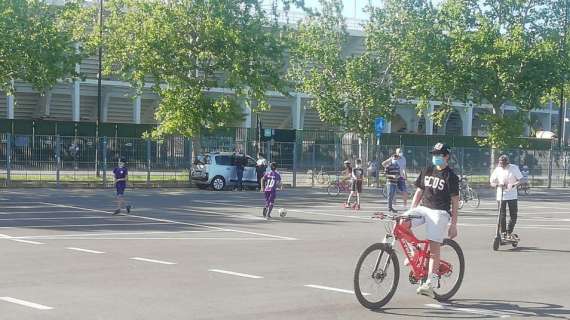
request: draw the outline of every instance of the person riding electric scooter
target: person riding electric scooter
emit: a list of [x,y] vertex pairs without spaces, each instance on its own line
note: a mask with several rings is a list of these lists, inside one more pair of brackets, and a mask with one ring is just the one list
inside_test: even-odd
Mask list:
[[[494,250],[497,250],[499,245],[510,244],[517,246],[519,239],[517,235],[513,233],[516,224],[518,211],[518,197],[517,186],[523,177],[517,165],[509,164],[509,158],[505,155],[500,155],[498,165],[493,172],[490,178],[490,182],[491,186],[497,188],[497,193],[496,197],[498,202],[499,212],[497,234],[493,246]],[[506,214],[506,208],[508,204],[509,209],[510,219],[507,227]]]

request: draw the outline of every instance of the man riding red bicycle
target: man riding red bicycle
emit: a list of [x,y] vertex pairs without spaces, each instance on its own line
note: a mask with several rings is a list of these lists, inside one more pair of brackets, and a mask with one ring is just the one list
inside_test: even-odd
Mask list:
[[433,165],[422,170],[415,183],[416,189],[412,204],[412,209],[405,214],[409,215],[422,216],[421,219],[404,220],[400,223],[408,228],[426,224],[427,236],[430,246],[429,274],[427,280],[417,289],[417,293],[434,298],[435,294],[433,288],[437,285],[439,277],[434,270],[439,270],[441,245],[447,235],[451,240],[457,236],[457,212],[459,204],[459,178],[448,165],[450,151],[447,145],[438,142],[431,152]]

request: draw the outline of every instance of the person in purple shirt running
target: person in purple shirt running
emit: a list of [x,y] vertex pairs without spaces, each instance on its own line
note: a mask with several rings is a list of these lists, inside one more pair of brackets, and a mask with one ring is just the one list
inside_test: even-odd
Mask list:
[[131,205],[125,205],[124,192],[126,188],[126,184],[128,177],[128,170],[125,165],[125,160],[121,158],[118,163],[118,167],[113,170],[114,177],[114,181],[116,189],[117,208],[114,212],[114,215],[119,214],[122,208],[126,208],[127,213],[130,213],[131,209]]
[[276,163],[272,162],[270,165],[271,171],[265,174],[262,180],[261,192],[264,192],[265,196],[265,205],[263,209],[263,217],[271,218],[271,212],[273,208],[276,197],[277,189],[281,182],[281,178],[280,174],[276,171],[277,167]]

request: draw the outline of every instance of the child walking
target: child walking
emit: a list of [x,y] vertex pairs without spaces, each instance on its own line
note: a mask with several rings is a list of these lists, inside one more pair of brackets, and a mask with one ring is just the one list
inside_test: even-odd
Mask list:
[[277,167],[276,163],[272,162],[270,165],[271,171],[265,174],[262,180],[262,186],[260,191],[263,191],[265,195],[265,205],[263,209],[263,216],[270,220],[271,216],[271,212],[273,208],[276,197],[277,188],[281,182],[281,178],[280,174],[276,171]]
[[125,165],[125,159],[120,158],[118,162],[118,166],[113,170],[114,178],[114,182],[116,190],[116,196],[117,208],[113,214],[116,215],[120,213],[122,208],[126,209],[127,213],[130,213],[131,209],[131,205],[125,205],[124,193],[126,188],[126,184],[128,179],[128,170]]

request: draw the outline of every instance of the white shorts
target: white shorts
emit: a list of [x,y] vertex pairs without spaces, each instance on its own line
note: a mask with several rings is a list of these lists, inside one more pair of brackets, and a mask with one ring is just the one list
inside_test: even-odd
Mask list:
[[421,206],[418,207],[409,211],[404,214],[409,215],[416,215],[421,216],[424,218],[411,219],[412,227],[416,227],[421,225],[426,224],[427,239],[434,242],[443,243],[443,241],[447,236],[447,228],[450,221],[450,216],[448,212],[444,210],[436,210]]

